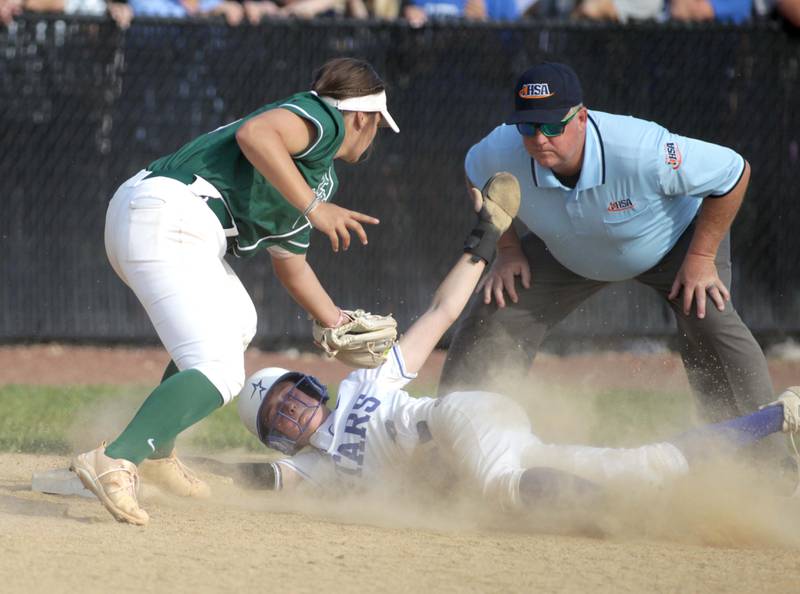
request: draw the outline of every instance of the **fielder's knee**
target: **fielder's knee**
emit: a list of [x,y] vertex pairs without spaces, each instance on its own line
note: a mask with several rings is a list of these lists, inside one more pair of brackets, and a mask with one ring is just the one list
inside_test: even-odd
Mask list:
[[193,367],[201,372],[218,390],[223,400],[223,405],[229,403],[241,390],[244,384],[245,378],[245,369],[242,361],[235,365],[215,361],[200,364]]

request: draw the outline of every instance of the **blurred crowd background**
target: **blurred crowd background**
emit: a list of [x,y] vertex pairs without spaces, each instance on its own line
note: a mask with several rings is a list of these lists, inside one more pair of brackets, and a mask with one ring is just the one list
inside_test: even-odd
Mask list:
[[739,24],[755,20],[777,20],[793,28],[800,28],[800,0],[0,0],[0,24],[12,26],[16,17],[24,13],[60,13],[68,15],[110,16],[121,28],[127,28],[136,17],[189,18],[223,18],[228,25],[257,24],[266,19],[309,19],[318,17],[405,21],[412,27],[422,27],[432,22],[457,20],[509,22],[524,19],[583,20],[627,23],[632,21],[681,22],[715,21]]
[[[764,345],[800,336],[800,280],[797,274],[800,210],[797,206],[797,172],[800,167],[800,34],[797,0],[639,0],[125,0],[0,0],[0,176],[5,188],[0,226],[0,300],[9,314],[0,318],[0,341],[53,341],[149,343],[157,337],[136,298],[111,271],[102,245],[106,204],[120,181],[194,137],[239,118],[267,102],[307,88],[312,70],[329,58],[352,54],[370,61],[390,84],[389,105],[403,133],[381,136],[369,165],[336,168],[342,184],[341,204],[385,221],[371,233],[369,248],[349,251],[346,264],[359,275],[341,275],[342,264],[323,241],[315,241],[308,255],[324,284],[342,302],[374,311],[391,311],[405,327],[424,309],[473,221],[464,205],[463,162],[467,149],[503,120],[511,100],[509,92],[520,73],[536,61],[566,61],[579,73],[590,108],[653,120],[678,133],[733,147],[750,161],[754,177],[732,235],[736,308]],[[658,339],[675,334],[670,309],[647,288],[631,282],[599,293],[555,329],[553,338],[573,345],[577,338],[597,344]],[[261,259],[231,262],[262,313],[255,345],[270,349],[307,344],[308,322]]]

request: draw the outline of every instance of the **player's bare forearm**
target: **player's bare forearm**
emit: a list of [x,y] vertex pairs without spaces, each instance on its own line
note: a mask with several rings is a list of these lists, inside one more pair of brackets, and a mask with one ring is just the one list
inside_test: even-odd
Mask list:
[[749,181],[750,171],[749,164],[745,163],[745,167],[741,178],[735,187],[724,197],[705,199],[698,217],[692,241],[668,295],[669,300],[680,299],[684,314],[689,315],[694,302],[697,318],[704,318],[706,314],[706,295],[710,298],[719,311],[725,310],[725,302],[730,300],[729,290],[719,276],[715,261],[720,243],[729,230],[742,202]]
[[249,120],[237,131],[236,140],[246,158],[284,197],[289,203],[302,212],[314,200],[314,193],[302,176],[292,159],[292,155],[301,153],[317,135],[311,123],[284,109],[274,109],[261,114]]
[[463,254],[439,286],[427,311],[417,319],[399,341],[404,357],[407,370],[413,373],[420,369],[443,335],[458,318],[466,305],[486,266],[483,260],[476,261],[470,254]]
[[304,256],[298,256],[286,258],[272,258],[273,269],[276,275],[294,300],[314,318],[326,326],[332,326],[336,325],[340,315],[339,309],[322,286]]
[[738,183],[727,195],[720,198],[708,198],[704,200],[698,216],[694,233],[687,255],[714,259],[721,241],[729,230],[743,201],[750,177],[750,165],[745,161],[745,169]]

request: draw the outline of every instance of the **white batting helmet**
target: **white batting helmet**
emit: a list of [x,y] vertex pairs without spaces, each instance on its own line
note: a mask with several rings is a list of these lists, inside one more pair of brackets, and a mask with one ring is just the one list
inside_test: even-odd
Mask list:
[[[317,401],[316,408],[323,407],[329,398],[326,387],[315,377],[303,373],[276,367],[261,369],[248,378],[239,394],[238,407],[239,416],[246,427],[252,433],[264,444],[285,454],[293,455],[299,447],[297,440],[306,430],[313,417],[309,417],[305,425],[300,425],[296,419],[279,411],[278,416],[288,420],[298,429],[298,437],[291,438],[280,431],[272,424],[264,425],[265,420],[261,418],[261,410],[272,387],[282,381],[289,380],[294,383],[294,387]],[[290,391],[283,395],[279,407],[288,399],[296,399]]]
[[238,410],[240,418],[247,429],[261,441],[262,437],[259,433],[258,418],[261,405],[272,386],[282,377],[290,373],[287,369],[276,367],[269,367],[258,371],[247,378],[238,398]]

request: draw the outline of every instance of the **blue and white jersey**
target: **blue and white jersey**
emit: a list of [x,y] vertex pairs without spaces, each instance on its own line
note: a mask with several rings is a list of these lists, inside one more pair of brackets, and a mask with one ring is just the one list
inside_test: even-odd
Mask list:
[[555,258],[568,269],[586,278],[604,281],[615,281],[633,278],[657,264],[674,245],[696,216],[703,197],[722,197],[734,188],[744,172],[744,159],[731,149],[674,134],[654,122],[589,110],[582,170],[575,188],[564,187],[549,168],[542,167],[526,152],[521,136],[513,125],[501,125],[469,150],[465,162],[466,175],[479,189],[495,173],[508,170],[518,178],[523,193],[518,219],[544,241]]
[[320,487],[345,488],[364,487],[390,480],[407,466],[416,447],[429,439],[426,423],[429,411],[435,402],[433,398],[414,398],[401,389],[417,375],[406,371],[400,346],[395,344],[386,363],[375,369],[361,369],[354,371],[340,384],[336,408],[311,438],[311,447],[278,462],[294,469],[306,480]]

